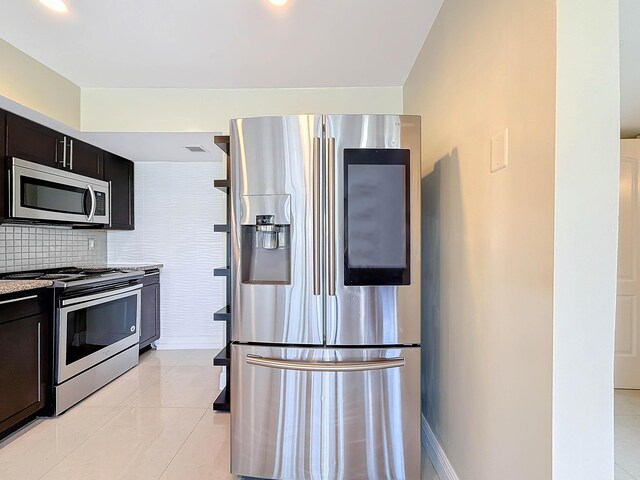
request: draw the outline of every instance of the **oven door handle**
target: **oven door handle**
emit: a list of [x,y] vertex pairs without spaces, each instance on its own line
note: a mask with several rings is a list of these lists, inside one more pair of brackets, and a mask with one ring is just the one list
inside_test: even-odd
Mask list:
[[65,299],[61,301],[63,307],[91,302],[92,301],[104,298],[114,297],[122,294],[132,292],[137,290],[141,290],[143,286],[142,284],[138,284],[132,286],[111,290],[110,290],[92,295],[88,295],[80,297]]
[[92,186],[91,185],[87,185],[87,189],[90,195],[91,199],[91,207],[90,212],[87,219],[90,223],[92,221],[96,210],[96,196]]

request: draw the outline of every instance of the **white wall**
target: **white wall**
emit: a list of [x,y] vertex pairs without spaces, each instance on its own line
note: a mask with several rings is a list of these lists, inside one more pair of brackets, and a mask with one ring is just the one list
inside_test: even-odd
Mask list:
[[136,163],[135,168],[135,204],[136,230],[128,232],[108,232],[108,259],[110,263],[163,263],[165,266],[161,273],[161,337],[158,343],[158,348],[218,348],[226,344],[223,322],[213,322],[213,313],[226,304],[224,279],[213,277],[213,269],[226,264],[224,234],[213,232],[214,223],[225,223],[226,195],[213,188],[213,180],[226,175],[221,161],[207,163]]
[[613,478],[613,376],[617,254],[620,109],[619,78],[619,21],[617,0],[557,0],[557,79],[555,221],[553,376],[553,479],[605,480]]
[[[552,478],[552,444],[553,217],[555,141],[555,0],[445,0],[404,88],[404,113],[422,115],[424,257],[423,262],[423,412],[460,480],[544,480]],[[509,167],[492,174],[489,169],[491,137],[509,127]]]

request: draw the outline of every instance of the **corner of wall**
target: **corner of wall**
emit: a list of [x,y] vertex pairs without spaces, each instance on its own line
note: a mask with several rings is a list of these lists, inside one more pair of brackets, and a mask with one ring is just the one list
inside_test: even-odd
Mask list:
[[421,439],[423,447],[426,451],[437,473],[440,480],[460,480],[457,475],[444,450],[440,444],[435,434],[428,423],[423,414],[422,418],[421,433]]
[[81,126],[81,91],[80,87],[0,38],[0,63],[2,67],[2,75],[0,75],[0,95],[14,102],[67,125],[78,130]]

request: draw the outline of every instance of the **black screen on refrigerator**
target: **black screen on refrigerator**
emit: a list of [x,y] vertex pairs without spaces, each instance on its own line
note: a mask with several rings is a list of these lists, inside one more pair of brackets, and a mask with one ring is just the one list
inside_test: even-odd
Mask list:
[[344,173],[345,243],[344,247],[345,285],[408,285],[410,281],[410,260],[409,149],[344,149]]

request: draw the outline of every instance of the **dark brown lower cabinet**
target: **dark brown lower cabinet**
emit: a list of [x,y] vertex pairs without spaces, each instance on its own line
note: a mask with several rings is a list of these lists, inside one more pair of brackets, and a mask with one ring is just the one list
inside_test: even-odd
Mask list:
[[48,405],[51,378],[50,341],[51,316],[52,308],[49,291],[28,291],[8,296],[0,296],[0,438],[7,435],[33,417]]
[[141,294],[140,349],[145,348],[160,338],[160,273],[157,271],[146,272],[143,281],[143,286]]

